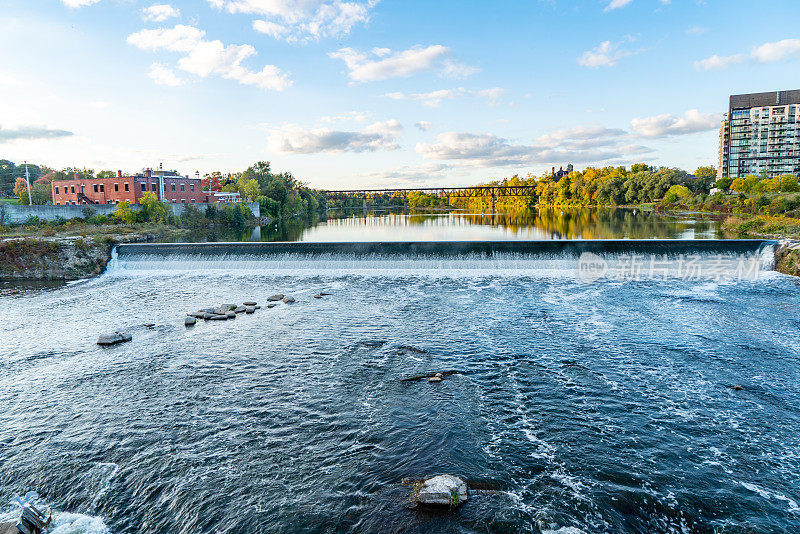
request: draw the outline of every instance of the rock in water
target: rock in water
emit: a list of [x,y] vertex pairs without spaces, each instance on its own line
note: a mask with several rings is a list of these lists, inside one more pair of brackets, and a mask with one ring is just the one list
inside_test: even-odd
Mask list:
[[268,297],[267,300],[269,302],[276,302],[281,300],[285,297],[284,296],[283,294],[278,294]]
[[99,336],[97,343],[99,345],[107,346],[130,341],[132,340],[132,336],[129,334],[118,332],[111,334],[103,334]]
[[467,487],[465,482],[459,478],[451,475],[440,475],[427,480],[422,484],[416,497],[417,503],[428,505],[439,505],[456,507],[467,500]]
[[323,295],[321,294],[317,294],[312,298],[318,299],[322,299],[323,297]]
[[244,304],[242,305],[247,306],[256,306],[257,304],[256,302],[252,301],[247,301],[242,303]]
[[254,313],[255,309],[255,307],[251,306],[247,306],[245,310],[246,314],[250,314]]
[[239,306],[234,310],[232,310],[236,313],[241,313],[245,312],[247,307],[245,306]]
[[228,319],[235,319],[236,317],[236,313],[233,311],[228,311],[226,315]]
[[192,316],[187,316],[184,322],[185,326],[194,326],[196,323],[196,318]]
[[274,303],[271,303],[267,305],[267,308],[273,308],[278,304]]
[[433,383],[439,382],[443,381],[443,378],[440,376],[435,376],[428,378],[428,382]]
[[261,306],[259,305],[255,305],[253,306],[254,310],[262,309],[261,308]]
[[228,319],[227,315],[212,315],[209,320],[216,320],[214,321],[226,320]]
[[286,304],[294,303],[295,301],[295,299],[294,298],[290,296],[285,296],[287,297],[283,298],[283,302]]

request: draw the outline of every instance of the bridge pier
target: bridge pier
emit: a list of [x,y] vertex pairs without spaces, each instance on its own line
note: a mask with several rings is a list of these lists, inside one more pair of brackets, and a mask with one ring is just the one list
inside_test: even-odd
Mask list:
[[367,203],[366,198],[363,198],[363,214],[365,218],[367,215]]

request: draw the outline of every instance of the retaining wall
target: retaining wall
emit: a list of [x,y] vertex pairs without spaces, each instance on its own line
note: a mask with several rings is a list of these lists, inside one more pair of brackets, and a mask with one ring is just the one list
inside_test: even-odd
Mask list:
[[[34,205],[30,206],[24,205],[0,204],[0,224],[19,223],[25,222],[29,217],[37,217],[41,220],[51,221],[59,217],[66,219],[81,218],[85,217],[85,210],[92,210],[93,214],[104,215],[110,215],[115,211],[116,205],[105,204],[83,205]],[[174,203],[169,205],[176,216],[182,215],[187,205],[194,205],[203,211],[208,204],[192,204]],[[245,203],[250,209],[255,217],[260,217],[260,205],[256,202]],[[141,205],[133,204],[130,209],[137,211],[141,209]]]

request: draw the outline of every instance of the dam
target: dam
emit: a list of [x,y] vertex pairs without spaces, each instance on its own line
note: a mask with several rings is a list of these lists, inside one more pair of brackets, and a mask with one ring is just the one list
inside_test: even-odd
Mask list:
[[[797,280],[773,271],[774,241],[682,240],[636,240],[477,242],[144,244],[117,246],[106,274],[55,288],[4,287],[0,292],[0,320],[8,332],[0,365],[0,498],[36,489],[62,525],[78,516],[87,526],[74,532],[288,532],[395,532],[399,531],[577,533],[612,532],[774,532],[800,528],[800,384]],[[446,473],[464,478],[472,494],[457,513],[427,514],[409,508],[406,480]],[[276,292],[296,299],[236,320],[184,326],[185,313],[223,302],[264,301]],[[130,331],[134,341],[110,348],[95,345],[98,332]],[[607,266],[607,275],[585,279],[579,267],[587,257]],[[446,375],[439,384],[405,379],[437,371]],[[640,277],[624,276],[632,259],[644,261]],[[686,276],[686,261],[700,267]],[[654,276],[651,261],[663,266]]]

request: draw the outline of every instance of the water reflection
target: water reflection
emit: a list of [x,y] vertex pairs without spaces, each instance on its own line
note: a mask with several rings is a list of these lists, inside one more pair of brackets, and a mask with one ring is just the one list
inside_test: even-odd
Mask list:
[[568,209],[547,208],[543,209],[511,213],[487,213],[445,212],[427,213],[400,211],[373,211],[365,214],[361,211],[333,210],[322,218],[281,221],[257,228],[238,231],[208,230],[194,233],[185,240],[197,242],[206,241],[446,241],[473,240],[539,240],[562,239],[709,239],[723,237],[719,221],[696,216],[677,216],[632,209]]

